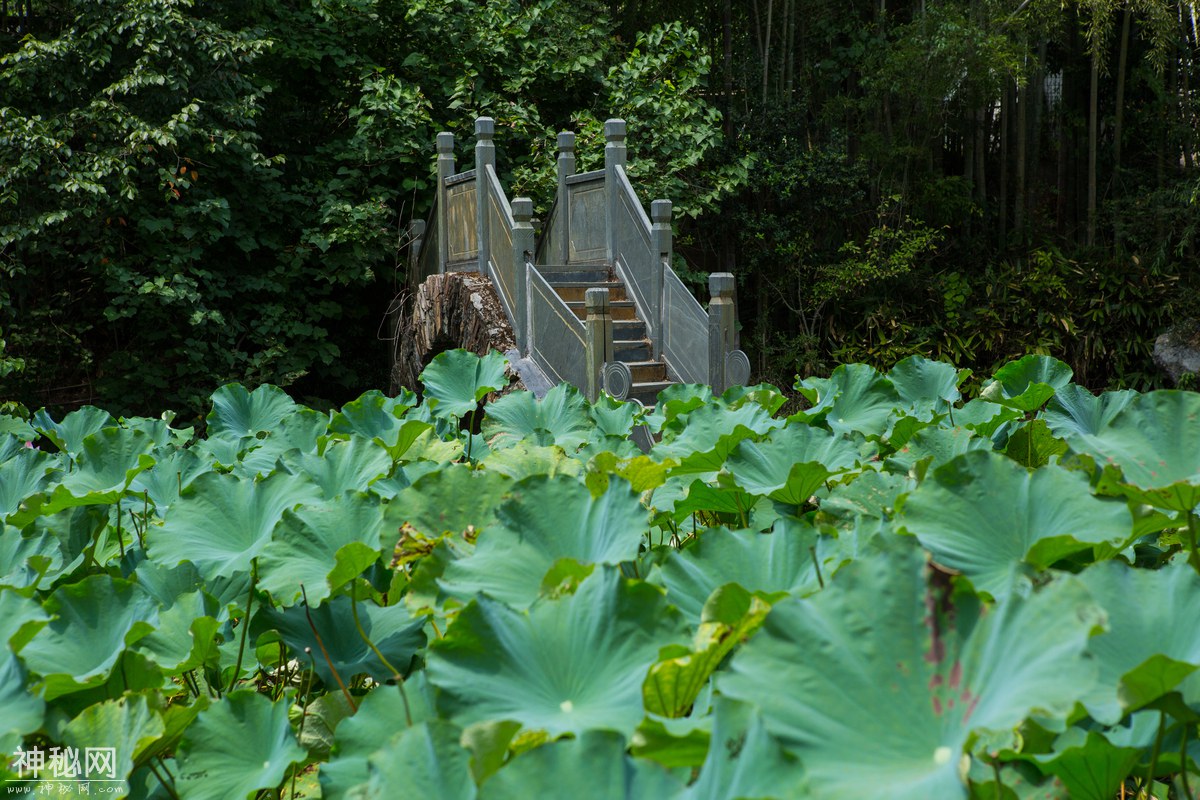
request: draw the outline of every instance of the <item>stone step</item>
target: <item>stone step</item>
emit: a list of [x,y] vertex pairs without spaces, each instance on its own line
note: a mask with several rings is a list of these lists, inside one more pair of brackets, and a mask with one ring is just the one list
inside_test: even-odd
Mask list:
[[612,269],[606,265],[572,264],[570,265],[538,265],[537,269],[551,286],[563,283],[582,283],[594,285],[610,282],[613,278]]
[[648,361],[650,357],[650,343],[644,339],[625,340],[614,339],[614,354],[616,359],[630,363]]
[[[637,320],[636,311],[633,301],[627,300],[614,301],[610,299],[610,312],[614,321],[623,320],[621,321]],[[566,301],[567,306],[573,311],[576,317],[582,320],[587,318],[586,301],[582,300],[575,301]]]
[[674,382],[663,379],[662,381],[635,382],[630,390],[628,399],[637,399],[648,407],[654,406],[657,402],[658,394]]
[[630,369],[635,384],[642,383],[661,382],[667,380],[666,367],[665,363],[661,361],[630,361],[622,359]]
[[624,284],[619,281],[611,281],[600,283],[572,281],[555,281],[550,281],[552,287],[565,302],[584,301],[587,289],[594,288],[605,288],[609,290],[610,301],[615,302],[629,300]]
[[614,341],[635,340],[645,338],[646,334],[646,327],[643,321],[635,319],[628,320],[620,319],[614,319],[613,324],[613,335]]

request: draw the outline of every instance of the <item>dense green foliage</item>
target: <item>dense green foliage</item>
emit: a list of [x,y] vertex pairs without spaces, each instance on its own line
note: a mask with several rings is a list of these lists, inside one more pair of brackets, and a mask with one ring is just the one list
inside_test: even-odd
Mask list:
[[[203,438],[163,417],[118,419],[90,406],[62,417],[0,418],[0,778],[21,779],[16,752],[114,747],[113,788],[132,797],[249,798],[266,789],[297,797],[863,798],[1117,797],[1190,798],[1199,784],[1200,552],[1200,394],[1175,391],[1089,393],[1061,361],[1034,355],[1003,366],[969,402],[959,393],[966,373],[916,356],[883,373],[858,363],[795,384],[812,407],[783,417],[784,396],[774,386],[738,387],[716,398],[706,386],[674,385],[652,412],[605,397],[591,405],[565,384],[538,401],[524,391],[487,399],[504,385],[503,358],[449,351],[425,370],[425,398],[369,393],[328,414],[301,407],[277,387],[228,385],[213,393]],[[645,425],[661,439],[644,455],[629,439],[634,425]],[[48,762],[37,793],[70,787]]]
[[754,177],[724,205],[729,226],[707,226],[695,235],[711,269],[735,264],[741,280],[741,312],[760,375],[784,379],[796,370],[824,374],[838,362],[866,361],[884,369],[912,352],[944,358],[984,373],[1028,352],[1050,353],[1071,363],[1079,381],[1093,388],[1158,385],[1150,354],[1154,337],[1194,314],[1200,206],[1197,200],[1200,117],[1197,9],[1193,2],[996,2],[992,0],[826,3],[780,0],[686,2],[625,5],[625,27],[688,13],[711,45],[731,152],[754,160]]
[[90,400],[121,414],[169,405],[196,414],[211,384],[270,381],[322,407],[383,383],[386,358],[377,330],[397,285],[407,220],[429,211],[435,132],[451,129],[466,146],[476,114],[495,117],[502,181],[544,213],[553,197],[554,132],[576,130],[581,170],[596,166],[603,118],[619,115],[630,123],[630,170],[645,195],[676,202],[681,275],[728,269],[738,273],[744,344],[762,378],[827,373],[836,362],[863,361],[884,369],[913,352],[949,359],[983,374],[1032,350],[1065,359],[1089,388],[1157,385],[1148,352],[1154,336],[1194,313],[1198,202],[1197,11],[1189,0],[845,3],[792,0],[571,0],[217,0],[27,0],[0,7],[0,328],[24,371],[7,370],[2,400],[69,408]]
[[196,411],[211,385],[231,380],[292,386],[320,401],[385,383],[385,358],[376,330],[394,292],[407,218],[429,209],[434,133],[453,129],[466,141],[475,115],[491,114],[504,134],[505,174],[546,203],[552,195],[554,134],[565,126],[597,139],[603,118],[619,113],[646,132],[634,149],[657,194],[675,195],[693,214],[712,207],[725,170],[712,170],[697,192],[698,164],[715,145],[719,114],[698,96],[707,67],[696,32],[677,24],[655,27],[625,45],[612,39],[603,7],[579,1],[333,0],[318,2],[194,3],[190,0],[81,0],[37,9],[29,35],[0,34],[0,319],[11,355],[25,359],[26,370],[6,377],[4,398],[68,406],[92,399],[120,414],[168,405]]

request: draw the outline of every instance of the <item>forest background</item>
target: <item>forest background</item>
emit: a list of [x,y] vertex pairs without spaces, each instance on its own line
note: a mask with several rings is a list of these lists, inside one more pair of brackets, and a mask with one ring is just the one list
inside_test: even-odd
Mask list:
[[850,360],[886,367],[915,352],[988,374],[1000,363],[1034,350],[1068,361],[1082,385],[1150,388],[1161,381],[1149,355],[1157,333],[1194,324],[1198,298],[1200,53],[1196,4],[1179,0],[610,0],[0,0],[0,403],[62,409],[93,402],[117,413],[197,412],[215,387],[228,381],[278,384],[311,405],[336,404],[387,382],[386,310],[402,290],[406,223],[430,210],[436,132],[453,130],[467,159],[474,116],[495,117],[500,175],[511,196],[530,195],[543,215],[552,199],[556,131],[575,130],[581,171],[602,162],[602,120],[621,116],[629,122],[630,172],[645,201],[663,196],[676,202],[678,269],[702,293],[703,272],[728,269],[737,275],[743,343],[759,378],[783,385]]

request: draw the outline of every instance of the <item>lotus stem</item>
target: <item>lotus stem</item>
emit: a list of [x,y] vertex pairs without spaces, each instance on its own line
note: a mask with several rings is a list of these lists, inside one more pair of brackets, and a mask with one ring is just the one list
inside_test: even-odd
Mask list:
[[815,546],[809,546],[809,550],[812,561],[820,589],[825,589],[825,584],[822,575],[819,562],[817,556]]
[[1198,572],[1200,572],[1200,553],[1197,548],[1197,541],[1200,537],[1200,533],[1197,529],[1200,527],[1200,523],[1194,510],[1187,511],[1187,535],[1189,550],[1188,563]]
[[1160,711],[1160,719],[1157,733],[1153,747],[1150,763],[1147,772],[1147,777],[1146,792],[1147,796],[1152,798],[1153,794],[1153,789],[1154,777],[1157,767],[1158,760],[1165,733],[1165,712]]
[[408,727],[412,727],[413,723],[411,712],[404,685],[404,680],[398,671],[386,658],[369,637],[361,624],[357,610],[356,583],[351,580],[351,591],[352,615],[357,629],[360,636],[380,661],[392,674],[397,684],[404,704],[406,719]]
[[251,580],[247,600],[245,617],[242,623],[243,627],[236,665],[232,680],[230,684],[231,689],[236,685],[240,678],[240,672],[247,640],[253,597],[257,579],[256,558],[251,563]]
[[304,605],[307,620],[323,656],[352,711],[357,712],[357,706],[342,679],[333,664],[312,618],[304,586],[300,584]]
[[120,557],[123,559],[125,558],[125,551],[121,526],[121,520],[122,512],[120,499],[119,497],[116,504],[117,516],[116,526]]
[[1188,800],[1194,800],[1194,796],[1190,788],[1190,784],[1188,775],[1189,769],[1188,770],[1189,759],[1187,750],[1188,738],[1188,724],[1185,722],[1182,729],[1180,754],[1181,786],[1184,796]]

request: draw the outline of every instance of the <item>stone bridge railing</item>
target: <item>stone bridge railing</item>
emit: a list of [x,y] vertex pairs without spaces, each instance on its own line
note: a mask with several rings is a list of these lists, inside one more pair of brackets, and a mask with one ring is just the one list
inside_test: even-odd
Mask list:
[[625,123],[618,119],[605,122],[605,169],[576,174],[573,133],[558,134],[557,194],[539,243],[535,239],[530,199],[508,199],[495,171],[494,120],[477,118],[474,169],[456,172],[453,134],[442,133],[437,136],[437,196],[431,221],[415,220],[410,227],[409,283],[414,286],[432,274],[473,270],[491,278],[509,321],[521,356],[530,358],[551,382],[570,382],[594,400],[602,389],[620,398],[633,380],[628,367],[614,356],[612,308],[606,288],[586,289],[586,318],[578,319],[547,279],[577,269],[609,269],[620,279],[644,326],[651,359],[664,361],[670,381],[710,384],[716,392],[749,379],[749,362],[738,348],[733,275],[724,272],[709,276],[710,300],[706,309],[692,296],[672,268],[671,201],[654,200],[648,217],[626,172]]

